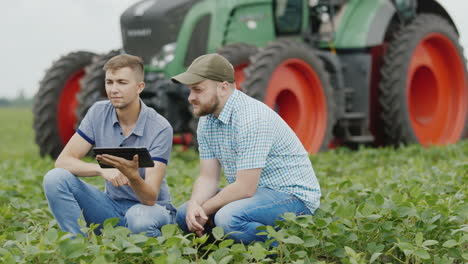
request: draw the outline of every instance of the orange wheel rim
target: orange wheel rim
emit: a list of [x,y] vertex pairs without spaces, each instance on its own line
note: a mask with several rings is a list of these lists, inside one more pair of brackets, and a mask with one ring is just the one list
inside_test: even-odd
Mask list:
[[239,90],[241,90],[241,84],[245,79],[245,75],[244,70],[248,65],[246,62],[245,64],[241,64],[234,67],[234,72],[236,84],[236,88]]
[[427,36],[418,44],[411,60],[408,72],[407,95],[407,101],[411,125],[419,142],[426,146],[432,144],[440,145],[454,143],[461,138],[467,115],[467,82],[465,74],[464,61],[460,55],[455,45],[445,36],[439,33],[435,33]]
[[311,153],[318,153],[325,137],[327,126],[327,106],[326,99],[320,79],[312,67],[305,62],[299,59],[288,59],[280,64],[274,71],[268,85],[265,98],[265,103],[272,108],[276,110],[279,114],[293,130],[301,141],[307,151]]

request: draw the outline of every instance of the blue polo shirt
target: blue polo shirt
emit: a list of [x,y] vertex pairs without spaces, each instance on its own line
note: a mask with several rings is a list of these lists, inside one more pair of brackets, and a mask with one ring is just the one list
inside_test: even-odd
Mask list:
[[[148,107],[140,100],[141,108],[137,122],[134,129],[128,136],[124,136],[115,110],[110,101],[106,100],[97,102],[90,108],[81,123],[77,131],[78,134],[95,147],[146,147],[154,161],[161,162],[167,165],[172,147],[173,130],[168,121],[153,109]],[[115,200],[123,199],[130,200],[139,201],[131,187],[128,186],[114,187],[110,182],[106,181],[106,192]],[[165,177],[161,185],[157,203],[166,206],[170,206],[171,198]],[[145,169],[140,167],[139,172],[141,177],[145,180]]]

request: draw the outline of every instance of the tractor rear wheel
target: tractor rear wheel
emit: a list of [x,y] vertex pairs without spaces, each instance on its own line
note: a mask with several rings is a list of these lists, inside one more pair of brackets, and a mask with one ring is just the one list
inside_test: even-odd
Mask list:
[[84,68],[91,63],[95,54],[83,51],[69,53],[53,63],[52,67],[48,69],[43,79],[41,80],[39,90],[35,96],[33,109],[34,119],[33,125],[35,132],[35,140],[39,147],[41,156],[48,155],[55,159],[59,155],[63,148],[75,131],[74,127],[77,120],[75,112],[78,103],[76,99],[76,95],[80,89],[80,79],[85,75]]
[[106,100],[107,98],[105,87],[105,73],[103,69],[104,64],[111,58],[120,54],[119,50],[113,50],[109,52],[109,53],[97,56],[91,65],[85,68],[85,75],[80,81],[81,88],[77,95],[78,106],[76,110],[76,115],[78,120],[77,125],[79,124],[86,114],[89,108],[96,102],[100,100]]
[[332,129],[335,121],[333,93],[330,83],[329,76],[321,60],[314,54],[314,50],[302,43],[290,40],[279,40],[268,45],[254,56],[250,65],[246,70],[246,78],[241,88],[249,95],[263,102],[276,111],[283,118],[296,134],[308,152],[314,153],[327,148],[331,139]]
[[455,143],[462,138],[464,133],[467,129],[468,95],[467,74],[462,48],[457,41],[459,37],[452,25],[440,16],[429,14],[422,14],[415,18],[412,23],[400,29],[388,46],[381,71],[382,76],[379,87],[379,100],[382,107],[383,126],[386,143],[395,144],[416,142],[426,146],[432,144],[441,145]]
[[245,75],[244,70],[250,63],[250,58],[257,53],[259,49],[256,46],[244,43],[235,43],[224,46],[217,50],[217,53],[223,56],[233,65],[235,72],[235,77],[237,89],[240,89],[240,85],[245,79]]

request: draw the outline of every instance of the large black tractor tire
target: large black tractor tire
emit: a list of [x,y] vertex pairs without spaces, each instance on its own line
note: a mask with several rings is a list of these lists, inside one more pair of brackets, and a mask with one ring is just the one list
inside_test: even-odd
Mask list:
[[120,54],[120,50],[113,50],[109,52],[109,53],[97,56],[95,58],[92,64],[91,64],[85,68],[85,75],[80,81],[81,89],[77,95],[78,106],[76,110],[76,115],[78,119],[77,127],[81,121],[84,117],[91,106],[96,102],[102,100],[106,100],[107,98],[105,87],[105,73],[103,69],[104,64],[111,58]]
[[303,43],[291,40],[282,39],[271,43],[251,58],[251,65],[245,70],[246,78],[242,85],[242,90],[251,96],[263,102],[275,110],[289,125],[301,141],[308,152],[314,153],[328,148],[332,135],[332,131],[335,121],[335,105],[329,75],[324,66],[323,62],[314,54],[314,50]]
[[39,147],[41,157],[49,154],[52,158],[56,159],[69,139],[73,134],[76,121],[75,113],[76,101],[75,97],[80,88],[79,81],[84,75],[84,68],[91,63],[95,54],[83,51],[69,53],[53,63],[52,67],[48,69],[43,79],[41,80],[39,89],[34,99],[33,112],[34,116],[33,127],[35,131],[35,140]]
[[454,143],[461,139],[468,131],[468,87],[466,65],[462,47],[458,43],[459,37],[454,28],[447,20],[439,16],[431,14],[420,14],[409,24],[401,28],[391,40],[384,55],[379,88],[379,101],[382,109],[381,116],[384,139],[387,144],[396,145],[408,143],[419,143],[425,145],[435,144],[440,145]]
[[244,43],[232,43],[234,44],[229,44],[222,47],[217,50],[217,53],[225,57],[233,66],[235,70],[236,85],[239,90],[242,82],[245,80],[245,75],[244,70],[250,63],[250,58],[258,52],[259,48],[253,45]]

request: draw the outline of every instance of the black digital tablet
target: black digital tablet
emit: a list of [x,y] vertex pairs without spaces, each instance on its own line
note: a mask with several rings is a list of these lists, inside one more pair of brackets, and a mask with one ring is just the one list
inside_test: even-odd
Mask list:
[[[124,158],[128,160],[132,160],[134,155],[138,154],[139,160],[139,168],[146,167],[154,167],[154,162],[151,157],[148,151],[145,147],[127,147],[107,148],[97,147],[93,148],[94,154],[97,155],[107,154]],[[103,164],[98,161],[99,165],[103,168],[112,168],[114,167],[104,164]]]

